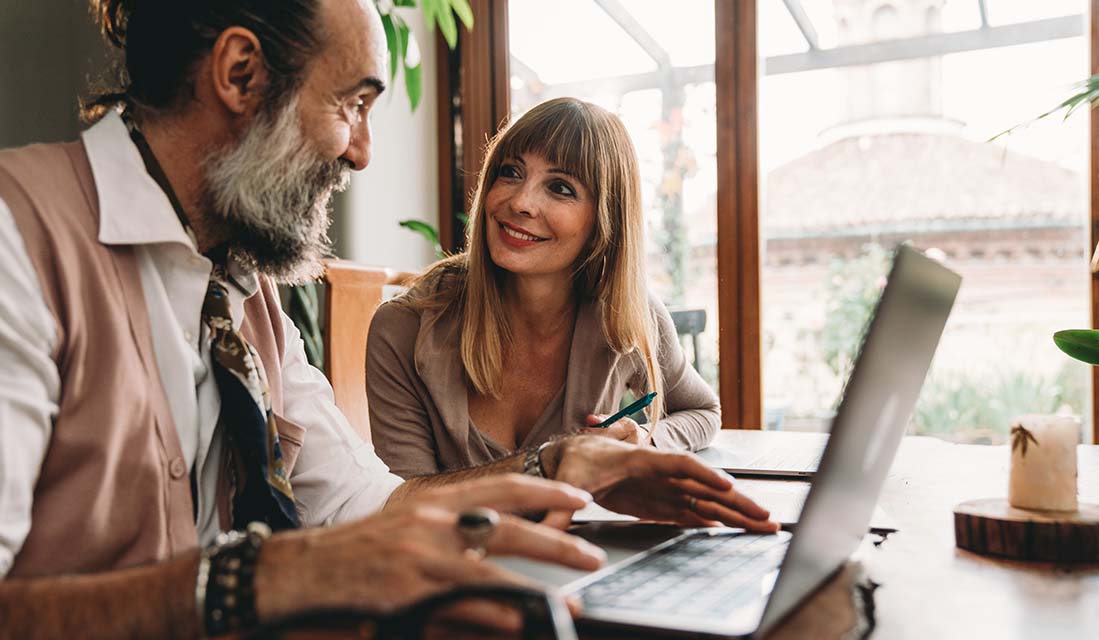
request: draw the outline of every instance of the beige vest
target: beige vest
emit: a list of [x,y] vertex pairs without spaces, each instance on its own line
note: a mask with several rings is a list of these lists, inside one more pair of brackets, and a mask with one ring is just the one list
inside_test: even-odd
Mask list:
[[[15,577],[102,571],[161,560],[197,545],[189,473],[158,371],[134,247],[102,245],[98,240],[99,214],[95,183],[82,142],[0,151],[0,197],[10,208],[40,282],[47,305],[55,318],[57,337],[53,358],[61,379],[59,411],[34,491],[31,528],[8,576]],[[278,417],[281,407],[280,355],[283,351],[283,331],[276,288],[262,277],[260,291],[246,302],[243,332],[264,361],[288,469],[293,467],[305,430]],[[223,526],[228,514],[228,482],[220,482],[218,500]]]

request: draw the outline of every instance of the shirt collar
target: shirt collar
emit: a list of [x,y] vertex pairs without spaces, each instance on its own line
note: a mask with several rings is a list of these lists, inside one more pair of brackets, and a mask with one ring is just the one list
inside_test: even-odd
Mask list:
[[134,245],[164,243],[182,243],[195,248],[176,215],[166,194],[148,174],[141,157],[118,113],[112,111],[83,134],[83,139],[94,178],[99,201],[99,242],[109,245]]
[[[99,227],[98,240],[105,245],[140,245],[170,243],[184,244],[198,255],[194,243],[183,227],[167,195],[149,174],[125,124],[117,112],[112,111],[84,133],[82,137],[95,182],[99,203]],[[258,290],[258,278],[255,272],[244,268],[231,259],[226,269],[233,282],[248,298]]]

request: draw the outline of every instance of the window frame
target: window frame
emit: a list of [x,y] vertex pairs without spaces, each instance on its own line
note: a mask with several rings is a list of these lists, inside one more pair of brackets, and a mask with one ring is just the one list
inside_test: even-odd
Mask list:
[[[761,429],[763,422],[759,209],[758,105],[759,62],[757,44],[757,2],[715,0],[715,56],[714,71],[717,100],[717,244],[719,364],[719,395],[723,410],[723,428]],[[456,213],[467,209],[483,156],[484,146],[510,114],[507,0],[470,0],[476,26],[472,32],[461,32],[457,51],[438,46],[440,230],[443,247],[457,251],[462,247],[461,225]],[[1091,249],[1099,243],[1099,108],[1090,112],[1088,187]],[[1087,13],[1090,73],[1099,74],[1099,0],[1090,0]],[[1092,442],[1099,442],[1099,366],[1092,369]],[[1099,329],[1099,273],[1091,273],[1091,326]]]

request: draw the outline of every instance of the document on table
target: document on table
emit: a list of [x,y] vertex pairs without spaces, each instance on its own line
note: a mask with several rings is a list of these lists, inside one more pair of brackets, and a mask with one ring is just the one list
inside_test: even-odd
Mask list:
[[[784,525],[796,525],[810,487],[808,482],[747,479],[736,479],[736,489],[746,495],[771,512],[772,519]],[[587,507],[574,513],[573,523],[602,522],[622,522],[638,520],[634,517],[617,513],[591,502]],[[875,507],[869,527],[873,530],[888,531],[897,531],[896,522],[879,507]]]

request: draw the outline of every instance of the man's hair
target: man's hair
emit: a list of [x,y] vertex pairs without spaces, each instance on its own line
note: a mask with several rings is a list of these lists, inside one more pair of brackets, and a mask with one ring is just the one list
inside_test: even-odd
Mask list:
[[197,63],[208,53],[221,33],[229,27],[238,26],[250,30],[259,41],[270,80],[263,93],[268,108],[280,104],[301,86],[308,62],[322,47],[323,37],[319,29],[317,0],[90,0],[91,11],[107,41],[124,53],[122,63],[115,73],[114,86],[83,101],[82,109],[85,119],[96,120],[111,108],[124,105],[139,112],[164,113],[180,109],[194,97],[193,74]]

